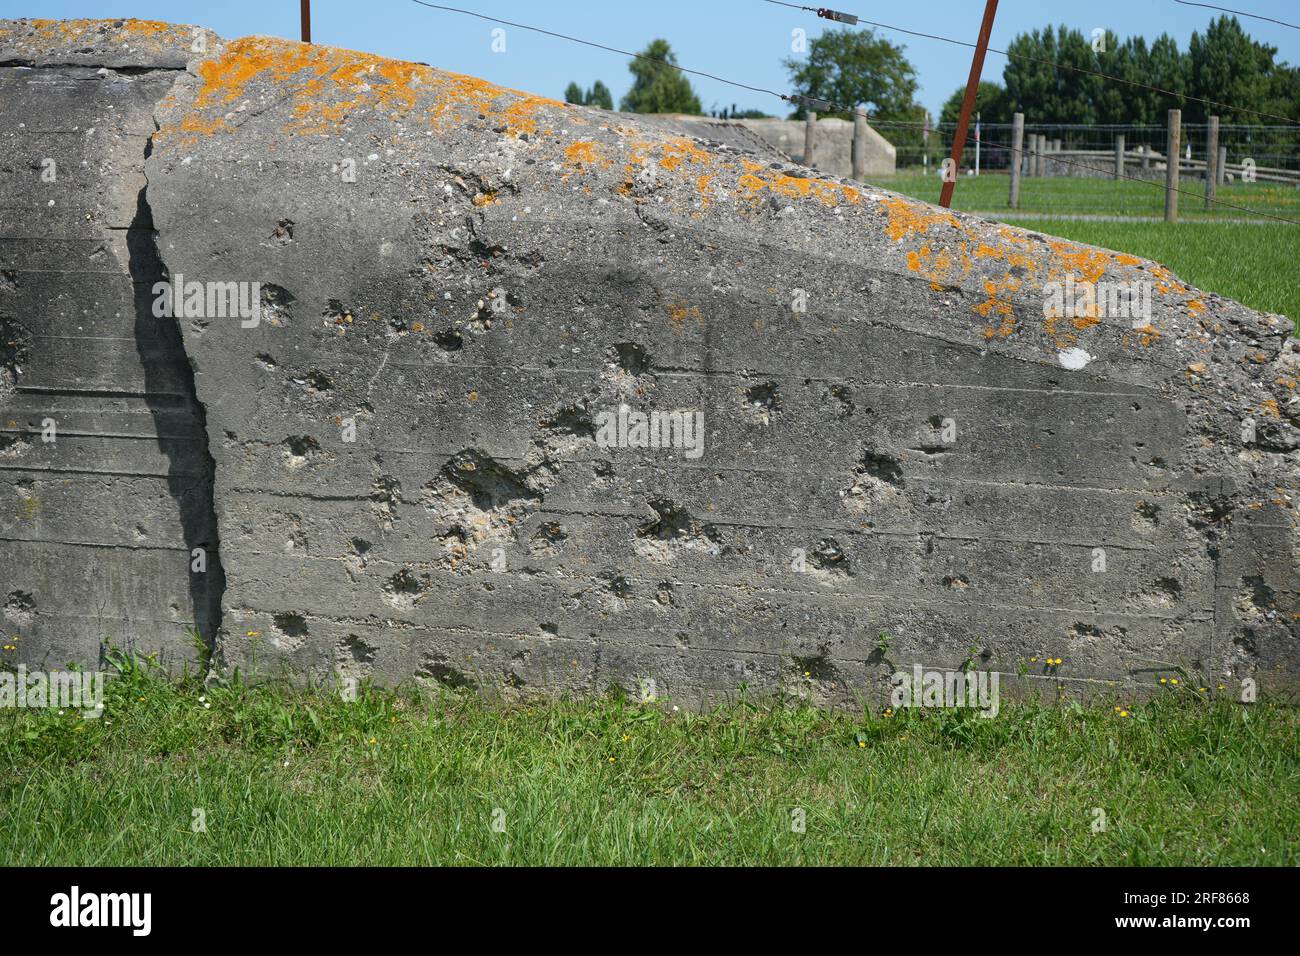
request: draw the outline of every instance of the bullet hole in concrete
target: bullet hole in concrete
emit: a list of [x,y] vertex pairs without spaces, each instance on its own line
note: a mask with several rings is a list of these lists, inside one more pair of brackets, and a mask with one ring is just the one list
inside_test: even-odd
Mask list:
[[31,593],[17,589],[10,592],[3,607],[4,616],[15,623],[24,626],[31,623],[34,617],[35,602]]
[[567,538],[567,534],[560,523],[555,521],[543,521],[533,534],[530,543],[530,551],[535,554],[556,555],[559,551],[559,545]]
[[1273,589],[1265,583],[1261,576],[1249,576],[1241,578],[1241,585],[1235,605],[1238,615],[1246,620],[1256,624],[1274,620],[1277,616],[1276,595]]
[[336,658],[340,661],[350,661],[357,664],[369,664],[374,661],[376,654],[376,648],[356,634],[350,634],[338,643]]
[[969,579],[964,575],[959,574],[946,576],[942,579],[945,586],[952,590],[964,590],[970,587]]
[[442,476],[453,486],[468,495],[475,508],[485,513],[508,508],[515,502],[538,501],[541,496],[527,485],[521,476],[489,455],[477,449],[467,449],[454,455],[443,467]]
[[372,484],[372,492],[370,496],[372,503],[372,508],[376,513],[385,529],[391,529],[398,519],[397,506],[402,500],[401,485],[399,480],[394,477],[380,474]]
[[541,421],[541,427],[559,433],[592,438],[596,436],[596,426],[588,411],[583,407],[576,405],[568,405],[549,417]]
[[1134,529],[1143,532],[1151,532],[1159,526],[1160,505],[1143,500],[1136,505],[1132,522]]
[[613,463],[607,460],[598,460],[593,465],[593,474],[598,478],[607,478],[613,476],[615,472],[614,470]]
[[552,636],[558,636],[559,632],[559,628],[557,624],[550,622],[544,622],[539,625],[542,632]]
[[291,612],[283,612],[274,614],[272,619],[274,628],[280,633],[287,637],[294,638],[305,637],[308,633],[308,628],[306,620],[302,615]]
[[829,397],[837,403],[838,407],[836,413],[838,418],[843,419],[851,417],[856,407],[852,399],[852,388],[842,385],[834,385],[829,388]]
[[632,587],[630,583],[623,575],[616,575],[610,578],[607,586],[610,592],[620,599],[628,599],[632,593]]
[[319,443],[312,436],[290,436],[283,441],[284,448],[283,455],[286,466],[292,469],[304,467],[312,458],[320,453]]
[[671,582],[660,582],[657,587],[656,599],[659,604],[667,607],[673,605],[673,587]]
[[383,586],[385,600],[395,607],[408,610],[414,607],[426,592],[428,585],[428,577],[419,578],[409,569],[403,568],[390,577]]
[[835,540],[831,538],[824,538],[819,543],[817,547],[809,556],[812,565],[819,570],[838,575],[851,576],[850,563],[847,556]]
[[826,647],[821,647],[817,654],[809,656],[792,656],[799,678],[809,679],[817,681],[837,681],[840,672],[831,661]]
[[309,391],[320,393],[326,392],[332,389],[333,383],[331,378],[322,371],[313,369],[307,375],[305,383]]
[[261,321],[278,326],[287,325],[291,319],[291,312],[290,307],[297,298],[283,288],[277,285],[263,283],[261,287]]
[[659,497],[650,500],[648,504],[656,512],[657,518],[639,527],[636,532],[636,545],[638,552],[652,560],[666,560],[680,550],[703,550],[715,555],[720,551],[721,537],[713,526],[700,523],[685,509],[666,498]]
[[637,376],[644,374],[650,370],[651,364],[646,348],[634,343],[624,342],[612,346],[613,359],[622,370],[630,375]]
[[372,543],[362,538],[351,538],[350,544],[354,552],[358,555],[363,556],[372,548]]
[[26,328],[15,320],[0,316],[0,395],[11,391],[16,387],[21,374],[20,370],[26,362],[28,357],[31,337]]
[[0,434],[0,458],[15,458],[26,452],[31,446],[30,442],[24,435],[12,435]]
[[434,343],[441,349],[446,352],[453,352],[462,349],[464,342],[463,337],[460,331],[454,328],[450,328],[435,334],[432,338]]
[[1226,496],[1219,496],[1203,492],[1193,492],[1188,496],[1189,502],[1188,522],[1194,528],[1202,530],[1229,520],[1234,508],[1232,501]]
[[864,454],[857,474],[873,478],[883,483],[900,487],[904,485],[902,468],[898,460],[888,454],[867,450]]
[[277,368],[277,362],[272,356],[266,353],[259,353],[255,358],[255,362],[263,369],[269,371],[273,370]]
[[291,219],[283,218],[278,221],[270,237],[274,242],[280,245],[286,245],[292,241],[295,223]]
[[353,318],[351,309],[347,307],[339,299],[328,299],[326,308],[322,313],[322,318],[330,324],[339,325],[351,324]]
[[763,424],[769,424],[771,420],[781,410],[781,402],[776,383],[767,382],[751,386],[745,393],[745,400],[751,419]]
[[452,688],[468,687],[472,685],[472,681],[460,670],[450,665],[447,657],[439,653],[432,653],[427,655],[416,671],[417,678],[433,679],[439,683]]
[[1103,637],[1103,631],[1097,626],[1092,624],[1078,623],[1074,623],[1072,627],[1073,637],[1087,639],[1098,639]]
[[16,292],[16,282],[17,274],[16,270],[0,270],[0,294],[10,294]]

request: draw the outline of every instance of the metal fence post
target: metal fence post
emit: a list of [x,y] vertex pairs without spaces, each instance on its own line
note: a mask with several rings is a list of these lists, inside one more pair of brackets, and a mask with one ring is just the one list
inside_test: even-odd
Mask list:
[[1124,178],[1125,135],[1119,133],[1115,139],[1115,163],[1114,178],[1118,180]]

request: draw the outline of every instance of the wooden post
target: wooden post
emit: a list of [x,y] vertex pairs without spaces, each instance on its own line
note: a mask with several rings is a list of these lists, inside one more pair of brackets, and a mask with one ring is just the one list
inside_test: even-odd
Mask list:
[[1141,168],[1145,170],[1149,169],[1150,157],[1151,149],[1149,144],[1144,144],[1141,148]]
[[812,167],[814,162],[814,153],[817,116],[815,111],[810,110],[806,112],[805,143],[803,166]]
[[860,106],[854,112],[852,150],[852,175],[854,179],[861,182],[865,180],[866,156],[866,109]]
[[1178,220],[1178,197],[1181,142],[1181,109],[1170,109],[1168,113],[1166,190],[1165,203],[1165,220],[1172,223]]
[[1114,178],[1118,180],[1124,177],[1125,136],[1122,134],[1118,134],[1115,139],[1115,163]]
[[1010,177],[1009,208],[1018,209],[1021,181],[1022,151],[1024,132],[1024,113],[1017,112],[1013,116],[1012,145],[1011,159],[1009,167]]
[[311,27],[310,0],[300,0],[301,40],[305,43],[311,43]]
[[[978,37],[956,130],[953,141],[951,157],[954,175],[959,166],[966,139],[971,114],[975,105],[976,95],[979,82],[997,7],[997,0],[986,0],[986,6]],[[945,176],[940,199],[940,205],[949,209],[955,185],[955,174],[952,181]]]
[[1216,169],[1218,185],[1223,185],[1226,183],[1227,151],[1227,146],[1220,146],[1218,149],[1218,159]]
[[1042,177],[1046,175],[1045,161],[1046,146],[1047,142],[1045,134],[1038,134],[1036,144],[1035,167],[1035,177]]
[[1219,150],[1218,146],[1219,116],[1208,117],[1206,156],[1206,162],[1205,209],[1211,208],[1215,199],[1218,176],[1217,170]]

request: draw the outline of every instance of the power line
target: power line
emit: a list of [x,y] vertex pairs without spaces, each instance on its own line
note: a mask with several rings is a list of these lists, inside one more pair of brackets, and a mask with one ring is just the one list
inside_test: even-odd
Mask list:
[[1190,2],[1190,0],[1176,0],[1174,1],[1183,5],[1201,7],[1264,21],[1300,30],[1300,26],[1272,18],[1244,12],[1200,2]]
[[790,97],[775,91],[730,80],[708,73],[686,68],[662,59],[631,51],[623,50],[595,42],[544,29],[486,15],[472,11],[418,0],[411,1],[429,8],[466,15],[483,20],[562,39],[625,56],[643,59],[670,67],[681,72],[710,79],[745,90],[772,95],[788,101]]
[[[1224,108],[1231,111],[1282,120],[1289,125],[1300,125],[1297,121],[1283,115],[1237,107],[1227,103],[1194,96],[1142,83],[1122,77],[1064,64],[1052,60],[997,49],[990,46],[988,51],[1013,59],[1037,63],[1081,74],[1094,76],[1181,99]],[[974,48],[976,44],[936,34],[925,33],[862,18],[856,17],[861,23],[880,28],[922,38],[933,39],[968,48]],[[822,15],[823,8],[817,8],[776,0],[763,0],[772,4]]]
[[[849,107],[827,100],[794,94],[783,94],[776,91],[731,80],[709,73],[693,70],[656,58],[561,33],[527,25],[459,8],[431,3],[424,0],[411,0],[419,5],[448,12],[453,12],[561,39],[625,56],[649,60],[681,71],[754,92],[764,93],[792,103],[814,103],[825,106],[835,112],[853,112],[856,107]],[[1300,222],[1216,199],[1211,202],[1236,210],[1295,225]],[[871,126],[929,130],[929,124],[901,121],[871,119]],[[1095,171],[1095,167],[1053,156],[1054,162]],[[1121,174],[1121,178],[1163,189],[1168,188],[1153,181]],[[1012,146],[983,140],[984,147],[1013,152]],[[1173,191],[1191,196],[1202,197],[1187,190],[1179,189]],[[967,137],[964,147],[972,146],[975,141]]]

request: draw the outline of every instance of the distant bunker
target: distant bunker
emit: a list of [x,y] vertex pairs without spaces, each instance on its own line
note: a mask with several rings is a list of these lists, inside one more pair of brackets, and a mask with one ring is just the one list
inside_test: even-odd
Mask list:
[[1003,689],[1127,693],[1179,674],[1196,686],[1294,688],[1300,675],[1297,508],[1300,362],[1289,321],[1192,288],[1154,262],[992,223],[629,117],[578,107],[412,63],[263,37],[225,41],[203,28],[137,21],[0,21],[3,205],[0,292],[0,622],[26,666],[101,663],[110,645],[153,654],[174,670],[208,653],[218,673],[437,682],[511,695],[624,691],[697,708],[747,691],[796,694],[827,706],[881,700],[897,671],[964,668],[1001,674]]

